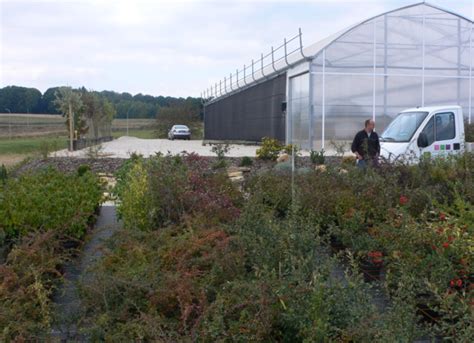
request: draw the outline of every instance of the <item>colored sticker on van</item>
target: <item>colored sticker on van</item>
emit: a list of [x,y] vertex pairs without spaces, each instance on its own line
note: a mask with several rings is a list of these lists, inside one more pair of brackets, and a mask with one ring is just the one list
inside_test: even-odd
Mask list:
[[445,150],[445,146],[443,143],[440,147],[440,150]]
[[446,144],[446,150],[450,150],[451,149],[451,145],[450,144]]
[[437,150],[435,151],[440,150],[440,146],[439,145],[435,145],[434,148],[434,150]]

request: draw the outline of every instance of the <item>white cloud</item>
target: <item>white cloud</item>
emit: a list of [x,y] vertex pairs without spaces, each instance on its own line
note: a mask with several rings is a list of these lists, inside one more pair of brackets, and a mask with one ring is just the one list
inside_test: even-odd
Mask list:
[[[271,46],[281,44],[284,37],[294,36],[300,26],[303,30],[303,41],[306,46],[350,25],[382,12],[412,3],[412,0],[334,0],[288,1],[267,0],[253,1],[231,1],[113,0],[18,0],[0,0],[0,35],[0,86],[13,84],[37,87],[43,91],[50,87],[66,83],[75,86],[83,85],[88,88],[182,96],[199,95],[201,89],[205,88],[254,59],[258,59],[261,52],[269,52]],[[431,0],[439,5],[468,16],[473,16],[472,1]]]

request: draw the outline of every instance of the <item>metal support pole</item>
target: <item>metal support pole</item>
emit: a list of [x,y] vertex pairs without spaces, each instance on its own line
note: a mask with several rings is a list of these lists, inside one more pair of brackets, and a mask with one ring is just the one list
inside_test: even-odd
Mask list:
[[425,101],[425,16],[424,5],[422,8],[422,99],[421,106],[424,107]]
[[469,45],[469,106],[468,115],[469,113],[468,119],[468,123],[471,124],[472,110],[472,58],[473,60],[472,51],[472,40],[473,24],[472,22],[470,26]]
[[388,78],[387,74],[388,44],[388,35],[387,31],[388,27],[388,20],[387,15],[384,15],[384,96],[383,104],[384,108],[384,115],[387,115],[387,98]]
[[276,71],[277,73],[276,67],[275,69],[274,58],[274,49],[272,45],[271,50],[272,66],[272,67],[275,73]]
[[285,37],[284,40],[284,55],[286,64],[289,68],[290,65],[288,61],[287,48],[287,41]]
[[375,112],[376,98],[376,75],[375,77],[376,71],[376,26],[377,22],[378,21],[374,20],[373,29],[373,86],[372,113],[372,120],[375,121],[375,116],[376,116]]
[[462,44],[461,35],[461,22],[459,18],[457,20],[458,46],[457,49],[457,77],[458,75],[457,82],[457,104],[461,106],[461,78],[460,80],[461,73],[461,69],[460,71],[461,65],[461,48]]
[[326,49],[324,49],[322,53],[323,62],[322,69],[322,139],[322,143],[321,145],[323,151],[325,147],[325,86],[326,66]]
[[244,75],[243,77],[244,85],[247,85],[246,78],[246,66],[244,63],[243,71]]
[[236,69],[236,77],[237,89],[240,88],[239,81],[239,71],[240,70]]
[[288,97],[287,101],[286,120],[287,127],[286,142],[288,144],[294,144],[293,138],[292,119],[293,114],[292,107],[292,80],[293,79],[289,78],[287,88],[288,86]]
[[300,49],[300,53],[304,59],[305,57],[306,59],[306,57],[303,51],[302,35],[302,31],[300,27],[299,29],[299,37]]
[[314,90],[313,83],[314,83],[313,64],[314,63],[310,62],[309,71],[309,83],[308,87],[309,91],[308,96],[308,103],[309,109],[308,107],[309,115],[309,143],[308,148],[310,151],[313,150],[314,134],[314,107],[313,103],[314,93],[313,95]]
[[221,97],[222,95],[222,80],[220,80],[219,83],[219,91]]
[[263,77],[265,78],[266,76],[264,73],[264,63],[263,58],[264,60],[263,53],[261,53],[261,72]]
[[252,58],[252,78],[255,83],[256,81],[254,73],[254,61]]
[[230,87],[231,91],[233,91],[232,80],[232,72],[230,75]]

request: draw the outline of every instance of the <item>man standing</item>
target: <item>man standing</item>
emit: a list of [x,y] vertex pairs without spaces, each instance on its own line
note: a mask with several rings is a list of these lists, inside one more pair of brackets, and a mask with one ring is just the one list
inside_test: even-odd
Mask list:
[[351,148],[352,152],[356,154],[357,160],[357,165],[361,168],[365,168],[369,162],[376,164],[378,157],[380,154],[380,145],[379,138],[377,134],[374,130],[375,126],[375,122],[371,119],[365,120],[365,128],[357,133],[354,138]]

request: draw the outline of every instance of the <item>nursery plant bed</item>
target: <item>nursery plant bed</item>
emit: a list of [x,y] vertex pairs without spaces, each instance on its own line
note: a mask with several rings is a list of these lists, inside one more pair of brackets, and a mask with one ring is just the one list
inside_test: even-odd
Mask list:
[[367,282],[380,281],[381,279],[383,267],[383,263],[375,263],[367,259],[362,259],[359,263],[359,267],[363,275],[365,281]]

